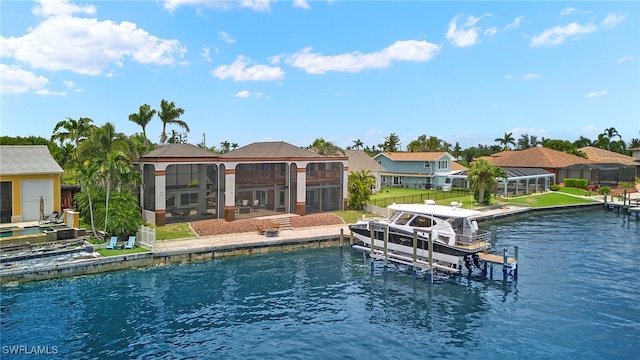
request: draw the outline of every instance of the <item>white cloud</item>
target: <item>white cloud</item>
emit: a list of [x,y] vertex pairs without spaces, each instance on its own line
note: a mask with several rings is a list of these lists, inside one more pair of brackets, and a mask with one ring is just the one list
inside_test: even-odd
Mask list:
[[63,82],[66,87],[70,89],[74,88],[76,86],[75,82],[71,81],[68,81],[64,80]]
[[448,39],[456,46],[462,47],[467,46],[473,45],[477,42],[478,36],[478,32],[476,28],[466,29],[458,29],[456,24],[457,16],[451,20],[446,36],[447,40]]
[[200,54],[200,55],[206,62],[210,62],[212,61],[210,55],[210,50],[208,47],[204,47],[206,48],[203,48]]
[[40,90],[38,90],[34,92],[38,95],[45,96],[66,96],[66,92],[55,92],[44,89]]
[[252,93],[246,90],[243,90],[234,95],[234,97],[245,98],[251,98],[249,97],[255,98],[259,98],[263,96],[263,94],[259,92],[256,92]]
[[520,25],[523,18],[524,20],[524,16],[518,16],[510,23],[505,26],[505,29],[509,30],[518,28]]
[[619,14],[609,13],[606,18],[602,21],[602,25],[606,28],[612,28],[614,27],[626,19],[626,16],[623,14]]
[[223,41],[230,44],[235,43],[236,43],[236,39],[232,37],[227,33],[224,31],[220,30],[219,32],[218,30],[218,38]]
[[[391,65],[391,62],[395,60],[402,61],[426,62],[432,59],[439,51],[440,47],[426,41],[409,40],[405,41],[397,41],[383,50],[370,53],[366,53],[356,52],[325,56],[319,53],[313,53],[310,47],[304,49],[290,56],[285,57],[285,62],[295,67],[301,68],[308,73],[317,74],[322,74],[329,71],[344,72],[358,72],[365,69],[376,68],[385,68]],[[272,61],[280,61],[280,56],[272,57]]]
[[619,58],[614,62],[620,64],[621,63],[629,61],[631,61],[635,58],[632,56],[624,56],[620,58]]
[[246,67],[251,63],[251,59],[240,55],[232,64],[219,66],[210,72],[214,76],[222,80],[229,78],[231,78],[235,81],[267,81],[280,80],[284,78],[285,72],[279,67],[270,67],[266,65],[257,65]]
[[54,16],[69,15],[77,13],[82,13],[90,15],[94,15],[96,12],[96,7],[92,5],[88,5],[80,6],[72,4],[67,0],[41,0],[39,5],[35,6],[32,10],[32,14],[44,17]]
[[[50,16],[34,27],[30,28],[25,35],[18,37],[0,37],[0,54],[28,64],[34,68],[41,68],[54,71],[65,70],[88,75],[100,75],[111,63],[121,66],[125,58],[144,64],[168,65],[176,63],[176,58],[182,58],[187,49],[176,40],[165,40],[152,35],[130,22],[124,21],[119,24],[108,20],[99,21],[95,18],[83,18],[67,15],[69,10],[41,10],[40,12],[50,14],[65,14],[58,16]],[[65,2],[66,6],[76,10],[75,5],[69,4]]]
[[527,73],[529,74],[524,74],[519,77],[522,79],[527,80],[531,80],[536,79],[540,77],[540,74],[532,73]]
[[497,27],[493,26],[493,27],[488,28],[484,31],[484,35],[491,36],[495,35],[497,32]]
[[305,9],[309,9],[310,7],[307,1],[308,0],[294,0],[293,3],[293,7],[296,7]]
[[585,34],[588,34],[597,30],[596,26],[591,24],[585,25],[581,25],[575,22],[574,22],[564,26],[558,26],[545,30],[538,35],[531,38],[530,46],[534,47],[537,46],[549,46],[558,45],[569,39],[573,39]]
[[35,91],[42,90],[50,81],[46,78],[22,69],[17,66],[13,65],[0,64],[0,94],[15,94],[35,92]]
[[165,9],[172,12],[179,7],[184,6],[203,6],[216,9],[225,10],[236,8],[248,8],[257,11],[269,11],[272,0],[218,0],[214,1],[210,0],[165,0],[164,5]]
[[607,93],[607,91],[606,90],[602,90],[600,91],[596,91],[587,93],[585,96],[585,97],[590,98],[594,98],[606,95]]
[[566,16],[576,12],[576,9],[571,7],[566,7],[560,12],[560,16]]
[[511,80],[515,79],[528,80],[533,80],[538,78],[542,75],[535,73],[526,73],[528,74],[524,74],[517,76],[511,75],[509,74],[505,75],[505,78]]

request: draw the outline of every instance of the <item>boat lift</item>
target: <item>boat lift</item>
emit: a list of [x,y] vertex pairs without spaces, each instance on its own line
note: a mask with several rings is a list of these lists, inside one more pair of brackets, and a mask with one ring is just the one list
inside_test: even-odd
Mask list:
[[[462,267],[457,268],[440,264],[434,261],[433,256],[433,241],[432,234],[429,232],[428,241],[428,258],[418,257],[417,252],[418,229],[414,230],[413,239],[413,255],[388,251],[388,226],[384,226],[384,244],[382,248],[374,246],[374,240],[375,232],[373,227],[371,227],[371,243],[370,247],[353,244],[354,235],[350,234],[350,248],[358,250],[370,255],[372,271],[375,261],[383,261],[385,270],[390,262],[413,267],[414,278],[417,277],[417,270],[426,271],[429,283],[433,283],[434,273],[434,269],[443,272],[459,275],[461,275]],[[518,268],[517,264],[518,252],[518,247],[516,244],[513,258],[507,256],[507,247],[503,248],[503,256],[481,252],[477,255],[483,263],[483,273],[493,279],[494,267],[502,267],[503,277],[503,281],[506,282],[510,274],[514,281],[517,281]],[[342,252],[344,234],[343,229],[340,229],[340,248]]]

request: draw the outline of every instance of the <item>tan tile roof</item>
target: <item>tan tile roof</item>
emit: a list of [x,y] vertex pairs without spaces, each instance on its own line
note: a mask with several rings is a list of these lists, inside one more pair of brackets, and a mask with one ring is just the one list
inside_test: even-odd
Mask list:
[[446,152],[384,152],[380,154],[382,154],[390,159],[394,161],[433,161],[438,160],[448,153]]
[[573,165],[580,164],[594,164],[594,161],[559,151],[543,147],[534,147],[524,150],[503,151],[486,157],[482,157],[494,165],[502,167],[525,167],[548,168],[562,168]]
[[[299,147],[285,142],[280,141],[278,142],[255,142],[231,151],[221,156],[221,159],[230,159],[241,158],[245,159],[254,158],[258,159],[273,158],[314,158],[329,159],[334,157],[326,157],[310,150]],[[343,156],[339,156],[339,158],[346,158]]]
[[46,145],[2,145],[0,148],[0,175],[16,175],[39,174],[62,174],[63,170],[51,155]]
[[450,167],[452,171],[466,170],[468,169],[464,166],[454,161],[451,161],[451,163]]
[[189,144],[184,144],[180,143],[178,144],[169,144],[163,145],[142,156],[141,159],[150,158],[217,158],[218,155],[205,149]]
[[363,170],[378,171],[385,171],[385,168],[365,152],[361,150],[345,150],[345,154],[347,155],[349,163],[349,171],[359,171]]
[[594,147],[584,147],[579,149],[581,151],[585,153],[589,159],[594,161],[598,163],[617,163],[625,165],[636,166],[640,166],[640,163],[636,162],[632,157],[602,149]]

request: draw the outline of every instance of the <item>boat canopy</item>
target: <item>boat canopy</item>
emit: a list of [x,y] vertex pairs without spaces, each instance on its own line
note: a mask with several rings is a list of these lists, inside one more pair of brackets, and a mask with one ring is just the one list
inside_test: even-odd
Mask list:
[[458,207],[426,204],[392,204],[387,207],[388,211],[398,211],[414,213],[424,215],[431,215],[442,218],[467,218],[481,215],[480,211],[466,209],[462,209]]

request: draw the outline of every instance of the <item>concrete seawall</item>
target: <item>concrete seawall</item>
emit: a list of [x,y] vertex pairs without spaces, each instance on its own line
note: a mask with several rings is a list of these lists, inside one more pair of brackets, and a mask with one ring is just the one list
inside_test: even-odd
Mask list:
[[[154,252],[148,252],[80,260],[20,269],[7,268],[0,270],[0,285],[52,279],[71,276],[87,275],[136,268],[141,268],[197,261],[205,261],[223,257],[248,255],[275,252],[289,251],[304,248],[315,248],[339,245],[341,229],[344,236],[343,240],[346,245],[349,241],[349,230],[347,224],[288,230],[281,231],[278,237],[269,238],[254,232],[250,233],[233,234],[164,241],[158,241]],[[482,209],[483,214],[475,219],[480,223],[491,222],[532,213],[587,209],[603,207],[601,203],[540,208],[533,209],[528,207],[513,205],[503,205]]]

